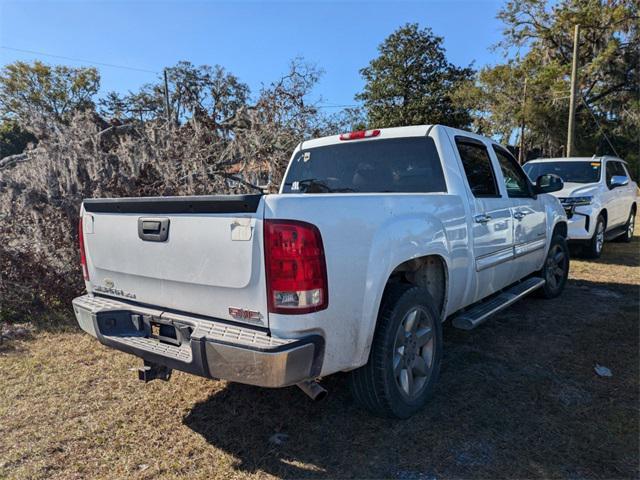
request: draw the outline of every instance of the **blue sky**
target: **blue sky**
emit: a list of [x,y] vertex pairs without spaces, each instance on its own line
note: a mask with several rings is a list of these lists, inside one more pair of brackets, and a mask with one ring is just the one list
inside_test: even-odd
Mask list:
[[[354,104],[354,94],[361,90],[363,84],[358,71],[376,56],[377,46],[395,29],[408,22],[416,22],[443,37],[448,56],[453,63],[463,66],[473,62],[476,67],[501,61],[501,53],[489,50],[501,37],[502,24],[494,17],[505,1],[481,0],[472,1],[370,2],[199,2],[135,1],[119,2],[97,1],[0,1],[0,46],[155,71],[187,59],[195,64],[220,64],[249,84],[253,92],[281,75],[293,57],[300,56],[324,69],[325,73],[315,93],[327,105]],[[98,66],[102,77],[102,92],[113,90],[124,92],[156,79],[153,73]],[[78,66],[86,63],[0,48],[0,65],[15,61],[40,59],[49,63],[61,63]]]

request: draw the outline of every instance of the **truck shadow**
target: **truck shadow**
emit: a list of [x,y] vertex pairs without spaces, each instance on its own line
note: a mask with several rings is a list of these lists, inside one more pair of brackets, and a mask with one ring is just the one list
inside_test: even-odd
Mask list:
[[[617,240],[606,241],[604,247],[601,258],[595,259],[590,259],[585,256],[580,245],[571,245],[571,257],[576,260],[599,264],[609,265],[636,266],[640,266],[640,236],[637,235],[633,237],[631,242],[627,243]],[[636,222],[636,232],[640,231],[640,222]]]
[[[325,379],[323,385],[330,391],[327,400],[315,404],[295,387],[271,391],[232,383],[195,406],[183,419],[184,424],[202,436],[210,445],[233,456],[237,471],[264,472],[280,477],[440,478],[445,477],[622,477],[638,475],[639,376],[640,354],[638,335],[639,286],[571,280],[563,297],[548,302],[532,298],[520,302],[472,332],[464,332],[445,326],[445,351],[440,382],[428,406],[418,415],[405,421],[375,418],[360,410],[352,401],[344,373]],[[600,379],[594,372],[595,363],[609,367],[614,376]],[[601,297],[607,291],[610,299]]]

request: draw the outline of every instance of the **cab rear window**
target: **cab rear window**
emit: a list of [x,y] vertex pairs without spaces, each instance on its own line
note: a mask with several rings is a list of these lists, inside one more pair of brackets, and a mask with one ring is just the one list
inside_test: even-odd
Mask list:
[[349,142],[302,150],[294,157],[283,185],[283,193],[383,193],[387,192],[408,193],[421,193],[446,192],[446,186],[440,160],[433,139],[426,137],[408,137],[402,138]]

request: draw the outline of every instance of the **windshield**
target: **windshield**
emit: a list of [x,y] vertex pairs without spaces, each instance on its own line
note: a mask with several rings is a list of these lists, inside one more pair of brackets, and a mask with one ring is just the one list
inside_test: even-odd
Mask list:
[[433,139],[426,137],[408,137],[391,139],[343,143],[301,150],[293,159],[283,186],[283,193],[340,193],[348,192],[365,193],[398,192],[409,193],[442,192],[447,191],[440,161]]
[[526,163],[523,168],[531,180],[535,182],[538,177],[545,174],[553,174],[557,175],[566,183],[595,183],[600,180],[601,162],[597,161],[544,161],[546,162]]

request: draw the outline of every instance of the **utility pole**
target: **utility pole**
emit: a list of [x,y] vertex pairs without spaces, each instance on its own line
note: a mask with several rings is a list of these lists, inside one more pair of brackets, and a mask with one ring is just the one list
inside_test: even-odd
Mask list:
[[526,106],[527,84],[527,76],[524,80],[523,95],[521,115],[520,136],[520,143],[518,155],[518,161],[521,166],[526,159],[525,152],[525,110]]
[[572,62],[570,102],[568,124],[568,130],[567,143],[566,156],[570,158],[573,154],[574,146],[575,122],[576,96],[577,84],[578,49],[580,25],[576,23],[575,27],[574,36],[573,57]]
[[167,122],[171,122],[170,104],[169,100],[168,81],[167,74],[167,70],[166,67],[163,71],[164,77],[164,84],[165,106],[165,110]]

